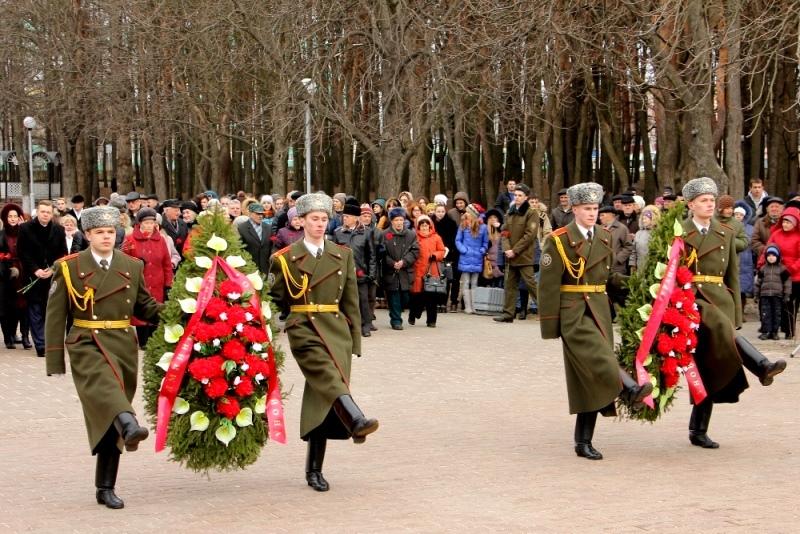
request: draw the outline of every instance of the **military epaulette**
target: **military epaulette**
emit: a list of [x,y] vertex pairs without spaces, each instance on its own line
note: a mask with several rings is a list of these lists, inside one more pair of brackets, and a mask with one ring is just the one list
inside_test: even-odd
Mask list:
[[69,260],[74,259],[78,257],[79,253],[75,253],[64,256],[57,261],[67,262]]
[[272,254],[272,257],[277,258],[277,257],[282,255],[288,251],[291,246],[292,245],[289,245],[277,251]]
[[568,227],[564,226],[555,230],[550,234],[555,237],[558,236],[565,234],[567,232],[567,228]]

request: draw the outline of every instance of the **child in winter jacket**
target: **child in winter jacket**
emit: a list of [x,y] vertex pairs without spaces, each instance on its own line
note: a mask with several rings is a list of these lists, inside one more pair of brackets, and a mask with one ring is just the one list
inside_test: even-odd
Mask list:
[[792,282],[788,271],[781,261],[781,254],[779,248],[774,245],[769,245],[765,251],[766,262],[758,271],[755,284],[755,296],[760,302],[761,324],[761,334],[758,339],[778,339],[778,331],[781,325],[781,317],[783,306],[788,305],[792,292]]

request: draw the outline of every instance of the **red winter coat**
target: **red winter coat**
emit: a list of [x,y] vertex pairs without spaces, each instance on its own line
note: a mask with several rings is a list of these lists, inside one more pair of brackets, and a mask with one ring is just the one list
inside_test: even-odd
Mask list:
[[165,296],[165,287],[171,287],[173,280],[173,275],[170,254],[165,241],[159,232],[155,231],[146,237],[137,225],[130,235],[126,237],[122,250],[131,256],[141,259],[144,263],[144,279],[146,288],[158,303],[163,303]]
[[[780,221],[775,225],[776,229],[772,232],[767,245],[774,244],[779,248],[781,255],[781,262],[787,269],[793,282],[800,282],[800,225],[796,226],[791,232],[785,232]],[[783,213],[783,215],[792,215],[800,222],[800,210],[793,207],[788,207]],[[761,268],[765,262],[764,252],[763,251],[758,261],[758,268]]]
[[[420,252],[417,260],[414,265],[414,278],[410,290],[413,293],[419,293],[423,291],[423,278],[427,274],[429,266],[432,276],[440,276],[437,262],[441,262],[444,257],[444,245],[440,236],[436,233],[431,223],[431,234],[424,238],[417,230],[417,236]],[[432,254],[436,257],[436,262],[431,263],[429,259]]]

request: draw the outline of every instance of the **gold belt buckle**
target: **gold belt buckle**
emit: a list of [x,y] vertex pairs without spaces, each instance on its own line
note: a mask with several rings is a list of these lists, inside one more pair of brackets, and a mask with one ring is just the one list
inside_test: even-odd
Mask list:
[[112,321],[108,320],[104,320],[106,321],[103,321],[103,328],[106,329],[111,329],[112,327]]

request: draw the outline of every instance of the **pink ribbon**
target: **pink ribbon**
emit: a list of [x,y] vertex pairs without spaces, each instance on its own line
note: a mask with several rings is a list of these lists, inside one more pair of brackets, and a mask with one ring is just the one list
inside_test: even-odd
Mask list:
[[[221,256],[215,256],[211,266],[203,278],[197,300],[196,310],[187,324],[184,334],[177,344],[168,370],[161,385],[158,398],[155,451],[160,452],[165,448],[171,412],[182,382],[193,349],[194,339],[191,334],[202,317],[213,295],[218,267],[232,280],[242,286],[243,290],[253,292],[249,302],[256,311],[258,319],[264,324],[261,312],[260,300],[249,279],[234,269]],[[268,365],[269,369],[267,411],[269,437],[277,442],[286,444],[282,403],[274,355],[270,338],[268,352]]]

